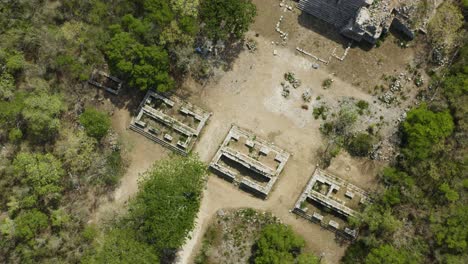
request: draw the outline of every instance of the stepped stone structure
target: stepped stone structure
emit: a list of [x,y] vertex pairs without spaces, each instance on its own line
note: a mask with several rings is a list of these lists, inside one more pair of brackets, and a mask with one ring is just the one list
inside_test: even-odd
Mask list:
[[[364,41],[375,44],[382,34],[387,31],[391,27],[397,12],[395,10],[395,2],[391,0],[300,0],[298,4],[298,8],[303,11],[338,28],[343,35],[358,42]],[[409,37],[413,37],[412,31],[400,20],[398,20],[398,25],[400,32],[407,33]]]

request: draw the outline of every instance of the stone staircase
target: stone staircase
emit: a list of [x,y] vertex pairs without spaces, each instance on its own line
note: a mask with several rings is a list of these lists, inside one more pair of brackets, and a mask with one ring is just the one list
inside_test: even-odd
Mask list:
[[366,0],[300,0],[298,4],[298,8],[302,11],[307,13],[334,26],[338,28],[342,28],[348,23],[350,19],[356,16],[357,12],[360,8],[364,6],[368,6],[372,1]]

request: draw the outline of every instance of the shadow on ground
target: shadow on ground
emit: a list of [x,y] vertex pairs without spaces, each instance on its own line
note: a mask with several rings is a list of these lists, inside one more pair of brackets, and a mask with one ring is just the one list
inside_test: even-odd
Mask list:
[[[321,20],[309,14],[302,12],[298,17],[298,23],[303,27],[325,37],[326,38],[340,45],[343,49],[347,48],[348,44],[351,40],[341,35],[338,29],[332,25]],[[357,47],[364,51],[368,51],[372,49],[373,45],[364,42],[358,43],[354,42],[352,46],[353,48]]]

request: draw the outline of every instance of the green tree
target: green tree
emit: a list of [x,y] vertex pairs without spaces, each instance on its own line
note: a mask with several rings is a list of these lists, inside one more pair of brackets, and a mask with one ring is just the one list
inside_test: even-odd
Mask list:
[[403,250],[394,248],[393,246],[386,244],[376,248],[372,249],[370,253],[365,260],[365,264],[415,264],[419,262],[416,259],[412,258],[409,253]]
[[96,252],[85,258],[82,262],[84,264],[118,264],[135,263],[150,264],[159,263],[159,259],[152,247],[145,243],[142,243],[136,240],[133,231],[122,229],[115,229],[106,234],[102,242],[98,244]]
[[20,122],[20,115],[23,110],[25,106],[24,102],[26,97],[25,93],[16,93],[10,101],[6,101],[0,100],[0,121],[3,125],[2,124],[2,128],[9,128],[16,127]]
[[401,226],[401,222],[396,219],[392,214],[390,209],[385,207],[378,204],[372,204],[367,206],[362,215],[362,220],[368,227],[370,231],[384,236],[389,235],[393,233]]
[[373,137],[366,133],[360,133],[356,135],[351,137],[346,147],[348,151],[352,156],[365,157],[369,154],[372,149],[373,143]]
[[[264,227],[256,243],[255,262],[257,264],[272,264],[295,263],[296,256],[300,255],[301,251],[305,244],[304,239],[298,236],[292,231],[291,227],[281,224],[271,224]],[[304,257],[303,261],[308,257]]]
[[22,115],[27,123],[27,131],[36,141],[44,141],[49,140],[56,135],[59,129],[60,125],[59,115],[64,110],[64,106],[60,96],[56,95],[51,95],[41,92],[41,93],[32,95],[26,98],[24,102],[24,107],[22,111]]
[[59,198],[62,187],[60,182],[64,174],[60,161],[50,154],[45,154],[24,152],[20,152],[13,161],[13,172],[17,179],[26,186],[28,186],[31,190],[28,197],[32,197],[33,200],[37,197],[45,201],[45,202]]
[[10,74],[5,72],[0,75],[0,98],[5,99],[11,99],[13,96],[15,88],[15,82],[14,77]]
[[55,151],[56,155],[62,159],[63,163],[63,167],[68,171],[74,175],[80,174],[87,171],[93,163],[97,158],[96,147],[96,141],[94,138],[87,136],[84,132],[80,131],[66,131],[61,137],[59,141],[55,144]]
[[129,81],[129,85],[142,90],[146,90],[152,88],[156,89],[161,92],[167,91],[173,88],[174,82],[169,73],[169,58],[167,52],[156,45],[146,46],[140,43],[129,33],[125,32],[121,32],[114,35],[111,41],[105,47],[105,53],[109,61],[111,68],[117,73]]
[[8,138],[10,142],[17,143],[22,139],[23,135],[22,131],[19,128],[15,128],[9,131]]
[[42,230],[48,227],[48,220],[47,215],[41,212],[36,209],[34,209],[27,211],[23,211],[14,219],[15,227],[15,236],[21,239],[29,240],[33,238]]
[[449,112],[447,111],[436,113],[428,109],[426,104],[422,104],[421,106],[408,112],[407,119],[403,122],[402,126],[405,140],[403,152],[408,158],[410,160],[422,160],[429,157],[432,146],[451,134],[454,129],[454,122]]
[[439,186],[439,189],[443,194],[446,200],[450,202],[454,202],[458,200],[459,199],[459,195],[456,191],[451,188],[450,188],[449,184],[445,183],[443,183],[443,184]]
[[98,140],[99,140],[107,134],[111,126],[111,122],[109,116],[105,113],[92,108],[87,108],[80,116],[79,120],[84,127],[88,135]]
[[445,2],[439,6],[436,13],[429,22],[428,27],[428,32],[431,39],[434,44],[439,45],[447,45],[450,47],[454,44],[455,38],[456,40],[458,30],[463,26],[463,15],[461,12],[460,8],[451,2]]
[[189,232],[193,229],[195,218],[198,212],[204,185],[206,169],[204,164],[195,157],[184,158],[180,157],[175,157],[158,163],[145,173],[143,177],[145,180],[141,183],[140,190],[135,199],[130,206],[130,218],[139,234],[143,236],[148,243],[152,245],[160,252],[164,250],[174,250],[180,247],[184,242]]
[[202,21],[205,25],[202,29],[203,34],[216,41],[219,40],[226,40],[233,37],[237,39],[241,39],[253,21],[256,15],[256,7],[251,0],[206,0],[202,2],[200,9],[200,16]]
[[452,205],[447,213],[439,213],[431,217],[431,228],[433,232],[435,237],[436,243],[448,252],[459,253],[465,252],[468,247],[468,229],[466,228],[466,224],[468,221],[468,206],[464,205],[460,205]]

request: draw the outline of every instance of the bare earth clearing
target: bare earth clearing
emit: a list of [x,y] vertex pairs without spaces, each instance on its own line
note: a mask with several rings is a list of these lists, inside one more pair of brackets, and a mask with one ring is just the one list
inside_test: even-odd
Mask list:
[[[203,235],[211,219],[219,209],[228,208],[250,207],[259,210],[270,211],[306,239],[309,249],[319,255],[323,253],[326,263],[337,263],[347,247],[334,242],[334,234],[289,213],[312,173],[319,158],[319,151],[326,143],[319,130],[322,121],[313,119],[312,108],[317,102],[316,97],[320,96],[333,107],[337,106],[334,102],[349,97],[368,101],[377,115],[366,117],[369,124],[382,114],[391,125],[400,114],[399,109],[390,109],[378,104],[371,104],[377,99],[368,93],[369,88],[377,84],[382,73],[393,74],[403,69],[413,58],[414,49],[402,50],[389,40],[382,47],[368,52],[359,48],[352,48],[344,62],[335,60],[327,66],[323,65],[317,71],[311,68],[311,59],[295,53],[295,47],[300,46],[312,52],[315,46],[319,57],[328,57],[327,52],[338,46],[337,54],[343,51],[342,45],[314,31],[297,10],[284,12],[278,7],[279,1],[256,0],[259,16],[248,35],[258,43],[255,54],[244,50],[234,63],[231,71],[217,74],[213,81],[202,87],[189,79],[180,93],[189,94],[188,100],[214,113],[194,149],[207,164],[212,158],[233,123],[252,131],[260,137],[265,138],[291,153],[291,157],[268,199],[264,201],[253,197],[212,174],[209,178],[195,229],[179,255],[179,263],[191,263],[200,246]],[[155,162],[170,154],[168,150],[127,129],[130,122],[132,110],[122,106],[113,115],[113,127],[122,138],[129,162],[128,170],[119,187],[108,201],[103,201],[95,213],[92,221],[99,221],[116,214],[123,208],[127,200],[137,192],[138,176]],[[365,159],[355,159],[342,152],[331,164],[330,171],[369,191],[375,184],[375,175],[383,164]],[[291,89],[290,99],[281,97],[281,84],[285,72],[294,72],[302,81],[302,86],[297,89]],[[273,30],[280,15],[286,16],[283,30],[290,33],[287,45],[272,45],[271,41],[279,41],[279,35]],[[303,102],[301,96],[306,89],[310,89],[312,96],[308,111],[301,109]],[[325,90],[321,87],[323,80],[331,76],[334,80],[332,88]],[[377,66],[378,59],[384,60],[384,64]],[[278,50],[278,56],[273,56],[273,49]]]

